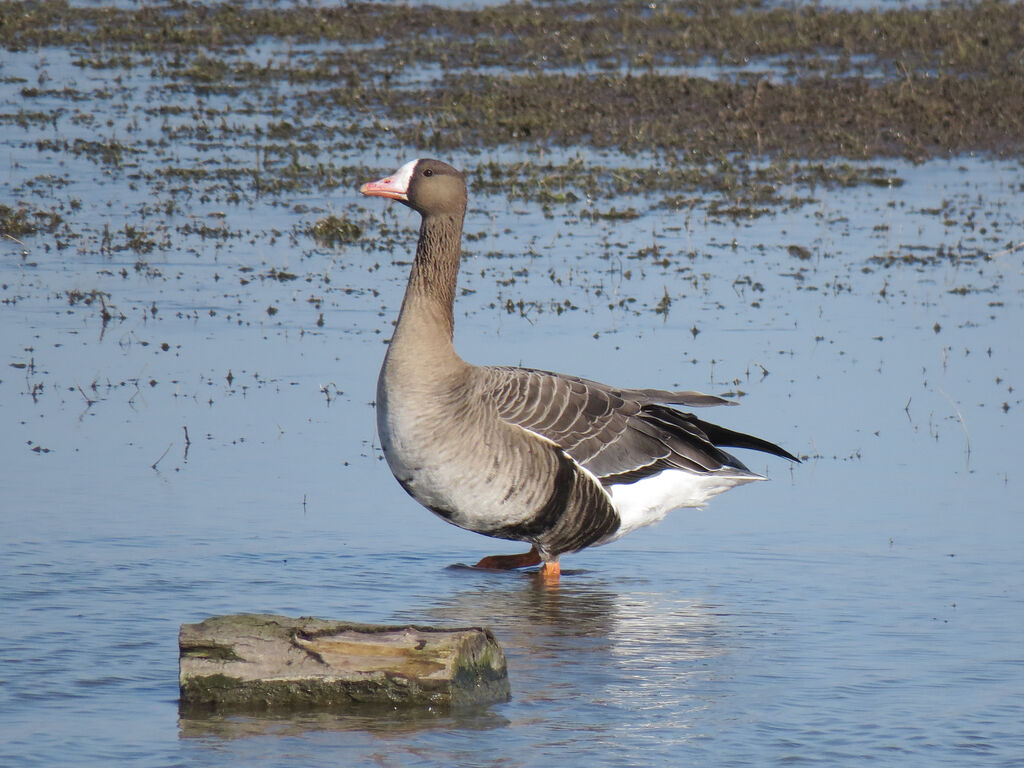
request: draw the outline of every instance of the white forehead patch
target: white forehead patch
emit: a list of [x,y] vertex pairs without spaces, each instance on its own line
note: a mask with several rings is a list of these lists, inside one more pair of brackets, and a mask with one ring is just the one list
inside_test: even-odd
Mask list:
[[409,187],[415,167],[419,161],[419,158],[408,162],[402,166],[390,176],[390,180],[396,190],[404,194],[408,193]]

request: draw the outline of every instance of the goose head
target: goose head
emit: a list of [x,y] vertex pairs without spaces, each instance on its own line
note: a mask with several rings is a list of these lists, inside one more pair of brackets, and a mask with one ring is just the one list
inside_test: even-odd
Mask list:
[[417,159],[407,163],[390,175],[378,180],[363,184],[359,190],[364,195],[382,197],[397,200],[425,216],[453,215],[462,216],[465,212],[467,196],[465,177],[458,170],[443,162],[431,159]]

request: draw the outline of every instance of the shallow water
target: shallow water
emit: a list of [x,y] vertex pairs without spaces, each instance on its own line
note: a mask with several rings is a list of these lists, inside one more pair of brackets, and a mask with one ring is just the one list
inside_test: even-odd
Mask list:
[[[612,546],[565,557],[561,586],[544,590],[531,578],[448,567],[516,548],[448,527],[415,505],[393,481],[376,448],[372,405],[376,372],[401,296],[417,220],[404,210],[357,198],[353,185],[272,193],[165,182],[157,172],[174,155],[208,163],[245,155],[246,146],[182,136],[118,165],[35,143],[40,138],[170,137],[179,118],[134,111],[161,83],[150,71],[74,70],[61,52],[9,54],[3,69],[92,89],[92,125],[62,96],[42,96],[38,109],[63,108],[53,128],[5,122],[2,198],[61,210],[69,230],[2,242],[0,265],[0,763],[14,765],[360,765],[763,765],[783,762],[1018,765],[1024,750],[1024,660],[1018,635],[1024,622],[1024,512],[1018,492],[1024,306],[1024,170],[1018,161],[964,157],[918,164],[883,163],[902,186],[811,190],[813,201],[750,219],[709,215],[706,199],[678,212],[643,196],[613,201],[640,214],[629,220],[585,217],[612,207],[607,199],[553,207],[478,193],[471,202],[455,339],[465,358],[478,363],[524,363],[630,386],[681,387],[732,394],[742,405],[705,414],[714,421],[767,437],[806,459],[799,467],[749,452],[742,457],[772,480],[720,496],[704,511],[685,510]],[[507,649],[512,701],[477,711],[365,717],[332,713],[281,718],[178,718],[176,637],[179,624],[238,610],[360,620],[490,626]],[[301,229],[330,209],[355,217],[366,230],[359,243],[319,249]],[[336,161],[379,165],[382,174],[407,159],[406,150],[377,147],[362,153],[322,150]],[[21,108],[18,83],[4,82],[0,96],[5,114]],[[238,125],[272,120],[271,98]],[[189,108],[217,102],[187,92],[172,97]],[[139,226],[155,245],[140,245],[127,228]]]

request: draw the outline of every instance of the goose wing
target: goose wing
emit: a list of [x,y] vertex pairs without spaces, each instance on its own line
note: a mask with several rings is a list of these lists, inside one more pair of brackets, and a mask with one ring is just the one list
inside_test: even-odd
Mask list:
[[559,445],[570,457],[606,484],[634,481],[672,467],[703,474],[724,470],[742,474],[751,474],[739,460],[722,450],[720,446],[749,448],[796,460],[792,455],[772,443],[705,422],[670,405],[693,407],[734,404],[722,398],[697,392],[650,389],[619,389],[586,379],[539,370],[510,367],[482,368],[484,389],[501,419],[536,433]]

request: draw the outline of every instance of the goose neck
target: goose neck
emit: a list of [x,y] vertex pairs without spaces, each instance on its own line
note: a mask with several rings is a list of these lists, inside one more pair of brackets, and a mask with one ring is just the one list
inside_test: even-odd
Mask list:
[[461,251],[462,217],[458,215],[423,216],[415,257],[392,344],[413,341],[422,350],[439,344],[451,347],[454,327],[453,308]]

